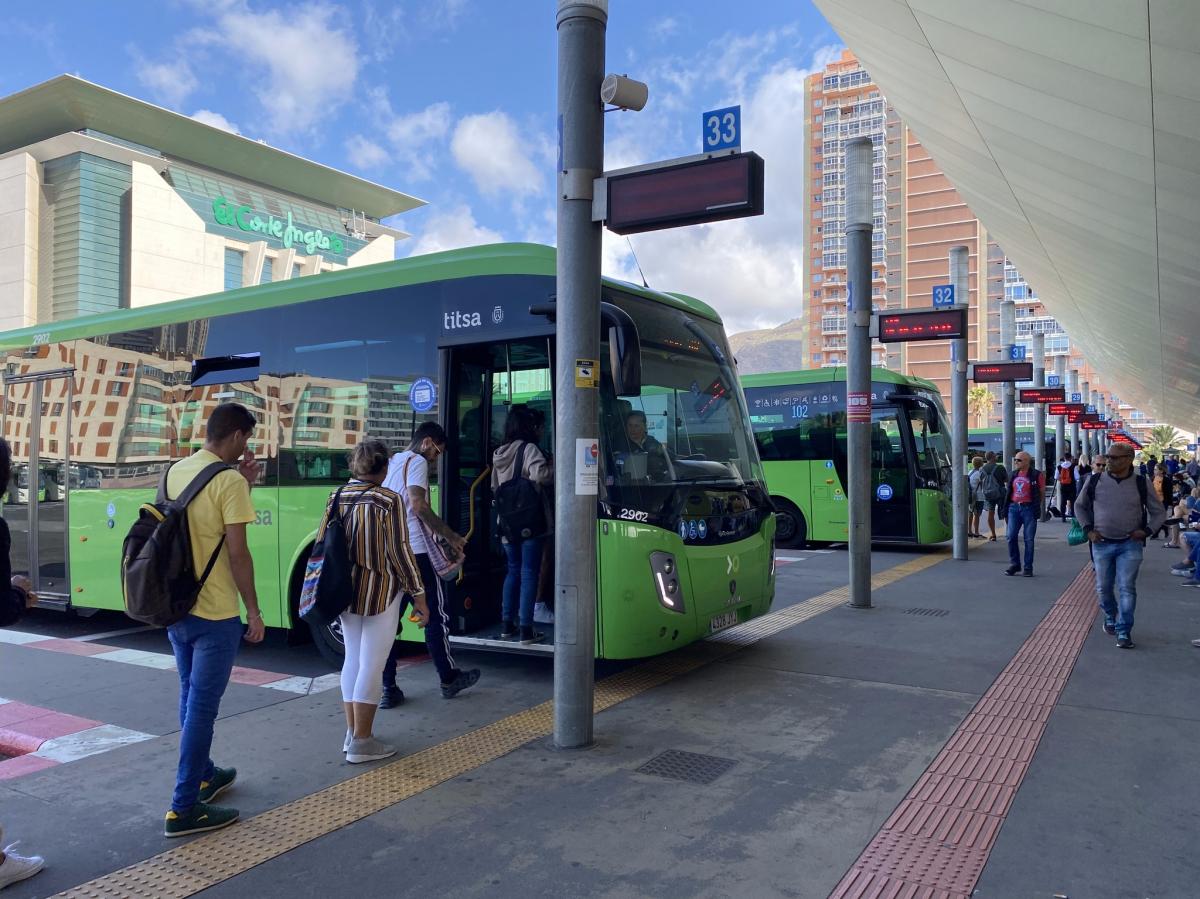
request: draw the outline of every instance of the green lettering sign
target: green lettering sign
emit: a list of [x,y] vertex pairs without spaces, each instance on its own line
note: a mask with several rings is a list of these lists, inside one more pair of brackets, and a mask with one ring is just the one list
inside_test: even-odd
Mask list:
[[247,205],[235,205],[221,195],[214,199],[212,204],[214,220],[219,224],[251,233],[255,233],[280,240],[286,249],[298,245],[311,255],[321,250],[338,255],[345,253],[344,241],[337,234],[327,234],[319,229],[303,230],[293,223],[292,215],[289,210],[286,222],[268,214],[264,218]]

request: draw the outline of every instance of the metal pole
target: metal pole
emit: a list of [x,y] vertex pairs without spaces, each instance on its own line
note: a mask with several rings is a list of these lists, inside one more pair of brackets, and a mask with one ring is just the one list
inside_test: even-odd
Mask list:
[[598,440],[598,390],[575,385],[575,360],[599,360],[602,225],[592,221],[592,181],[603,173],[603,111],[599,91],[605,75],[606,0],[559,0],[557,9],[560,160],[558,178],[556,319],[557,323],[555,527],[560,535],[576,535],[579,539],[555,540],[556,602],[554,673],[554,743],[561,748],[583,748],[593,743],[593,705],[596,632],[597,566],[595,544],[598,486],[593,472],[578,472],[584,450]]
[[[1060,461],[1065,453],[1065,416],[1057,416],[1055,424],[1055,462]],[[1055,357],[1055,371],[1059,385],[1065,386],[1066,382],[1065,375],[1065,368],[1066,358],[1063,354]]]
[[[1073,459],[1078,457],[1082,451],[1080,440],[1080,429],[1078,424],[1071,424],[1071,452]],[[1075,394],[1080,392],[1079,372],[1076,368],[1070,371],[1068,391],[1068,401]]]
[[[1005,381],[1002,385],[1002,441],[1003,463],[1011,472],[1013,459],[1016,451],[1015,426],[1015,382]],[[1005,361],[1011,359],[1011,349],[1015,342],[1016,330],[1014,301],[1005,299],[1001,303],[1001,337],[1002,357]]]
[[[1039,403],[1034,406],[1034,455],[1036,466],[1046,477],[1048,490],[1051,483],[1051,475],[1047,470],[1045,455],[1046,431],[1046,404]],[[1032,337],[1034,387],[1045,387],[1045,337],[1043,333],[1035,333]],[[1043,521],[1049,519],[1049,514],[1046,510],[1047,507],[1044,494],[1040,516]]]
[[871,352],[869,330],[872,311],[873,145],[870,138],[858,137],[846,143],[846,165],[848,293],[847,398],[847,428],[849,528],[849,593],[851,606],[864,609],[872,607],[870,570],[872,482],[870,443]]
[[[1081,434],[1082,445],[1083,447],[1082,452],[1090,460],[1093,453],[1092,447],[1091,430],[1082,429]],[[1091,392],[1089,382],[1083,380],[1080,385],[1081,400],[1086,406],[1091,404]]]
[[[968,560],[968,492],[966,466],[968,421],[967,382],[967,338],[965,333],[962,338],[951,341],[952,377],[952,443],[953,557],[957,560]],[[949,267],[950,283],[954,286],[955,302],[969,305],[969,247],[959,245],[949,250]]]

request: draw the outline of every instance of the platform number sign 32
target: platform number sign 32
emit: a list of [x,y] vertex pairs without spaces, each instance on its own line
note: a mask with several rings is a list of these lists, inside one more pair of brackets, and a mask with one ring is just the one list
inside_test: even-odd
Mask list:
[[702,116],[702,152],[706,153],[739,148],[741,143],[740,113],[740,105],[704,112]]

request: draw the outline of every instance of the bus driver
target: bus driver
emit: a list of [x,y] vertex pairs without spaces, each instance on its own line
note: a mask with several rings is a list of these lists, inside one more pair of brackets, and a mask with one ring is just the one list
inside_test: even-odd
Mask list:
[[639,410],[633,410],[626,415],[625,425],[627,452],[619,455],[618,462],[622,469],[625,478],[637,480],[665,480],[669,478],[670,466],[665,448],[657,439],[648,433],[646,413]]

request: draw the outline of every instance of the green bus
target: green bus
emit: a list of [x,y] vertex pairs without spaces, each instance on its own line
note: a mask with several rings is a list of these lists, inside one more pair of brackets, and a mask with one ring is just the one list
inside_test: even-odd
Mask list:
[[[402,450],[420,422],[438,419],[450,436],[433,485],[434,503],[449,524],[469,537],[467,565],[451,601],[451,638],[462,645],[514,649],[498,639],[503,560],[490,512],[489,461],[514,396],[537,396],[545,409],[553,405],[555,256],[551,247],[502,244],[423,256],[44,325],[0,335],[5,361],[3,430],[18,466],[55,482],[54,495],[29,490],[2,508],[13,534],[13,572],[28,573],[46,605],[81,610],[122,608],[118,558],[123,537],[166,466],[202,445],[205,420],[221,401],[238,401],[253,410],[260,422],[251,447],[266,465],[252,496],[258,517],[248,531],[264,618],[270,627],[299,628],[296,610],[301,575],[329,493],[348,478],[347,452],[367,435]],[[664,652],[768,611],[774,592],[772,508],[721,321],[712,308],[697,300],[607,280],[601,285],[603,334],[598,385],[601,413],[587,458],[597,466],[599,520],[595,534],[560,534],[558,540],[595,542],[599,563],[596,654],[606,658],[642,657]],[[672,463],[665,473],[623,471],[626,416],[644,411]],[[328,658],[341,655],[337,626],[313,634]],[[553,417],[548,416],[544,451],[554,450]],[[551,635],[532,652],[553,652]],[[403,636],[422,639],[412,625]]]
[[[831,368],[743,376],[742,380],[751,420],[777,519],[776,540],[781,547],[803,547],[807,541],[840,542],[848,538],[845,368]],[[881,542],[933,544],[950,540],[952,515],[950,433],[939,393],[933,383],[875,367],[872,371],[872,429],[871,440],[872,538]]]

